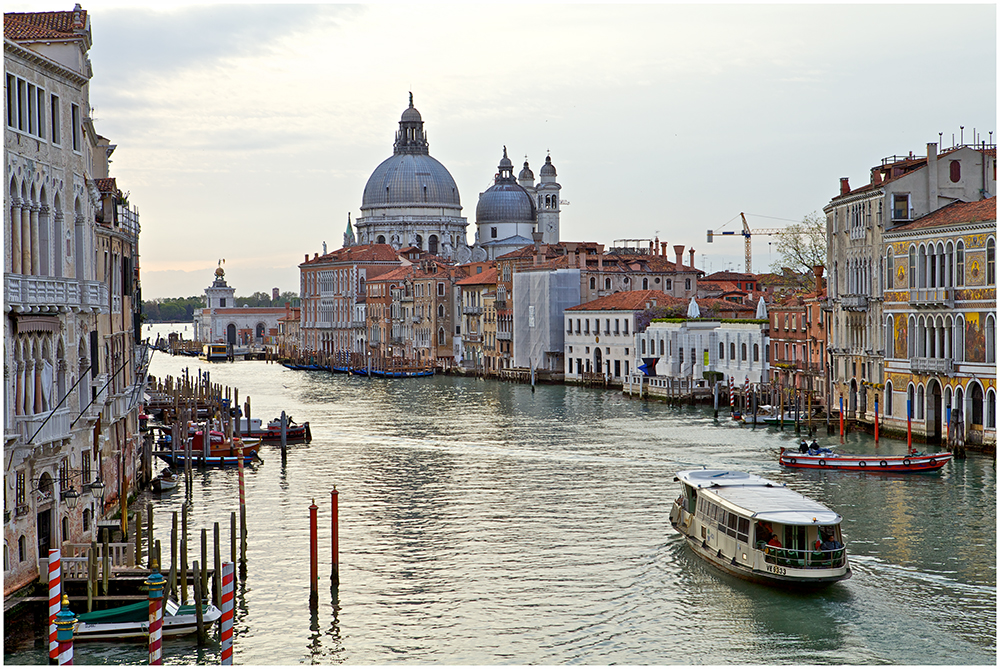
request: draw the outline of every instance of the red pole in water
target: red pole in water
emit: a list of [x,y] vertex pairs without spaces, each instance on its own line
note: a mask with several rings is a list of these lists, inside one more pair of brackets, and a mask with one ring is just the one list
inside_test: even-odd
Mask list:
[[908,455],[912,450],[912,441],[911,422],[911,418],[912,408],[911,401],[909,398],[907,401],[907,437]]
[[339,585],[339,517],[338,492],[335,485],[331,493],[332,507],[332,569],[331,580],[334,585]]
[[841,443],[843,443],[844,431],[844,412],[843,397],[841,393],[840,398],[840,406],[839,419],[840,433]]
[[875,408],[875,416],[874,435],[876,446],[877,446],[879,439],[879,412],[878,395],[876,392],[874,404]]
[[310,604],[313,608],[318,605],[318,556],[317,533],[317,512],[318,508],[314,499],[309,508],[310,528]]

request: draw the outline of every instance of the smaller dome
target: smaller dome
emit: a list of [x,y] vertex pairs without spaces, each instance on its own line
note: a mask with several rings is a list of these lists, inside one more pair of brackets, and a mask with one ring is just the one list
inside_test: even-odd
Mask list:
[[534,175],[530,168],[527,159],[524,163],[523,168],[518,177],[519,180],[534,180]]
[[552,165],[550,156],[546,156],[546,160],[545,163],[540,170],[540,176],[557,176],[556,170],[554,166]]
[[422,123],[422,118],[418,110],[416,110],[413,104],[413,95],[411,91],[409,95],[409,107],[405,109],[401,116],[401,122],[415,122]]
[[513,162],[508,159],[506,145],[503,148],[503,156],[498,166],[502,172],[505,168],[512,171],[513,167]]
[[476,220],[478,224],[487,223],[533,222],[537,219],[534,202],[525,189],[515,183],[499,183],[491,187],[480,196],[476,211]]

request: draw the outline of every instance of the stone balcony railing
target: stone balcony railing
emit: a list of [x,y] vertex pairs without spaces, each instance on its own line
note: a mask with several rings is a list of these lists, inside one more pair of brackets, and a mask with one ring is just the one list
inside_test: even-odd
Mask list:
[[24,416],[14,416],[15,431],[21,438],[23,443],[41,444],[63,439],[67,439],[71,437],[70,425],[72,421],[71,410],[67,407],[62,407],[54,411]]
[[841,300],[842,307],[845,309],[855,311],[863,311],[868,309],[868,297],[864,295],[844,295]]
[[512,340],[512,332],[497,331],[496,336],[497,340]]
[[463,314],[470,315],[476,315],[481,314],[483,310],[481,306],[463,306]]
[[911,372],[916,373],[926,373],[952,375],[954,372],[954,363],[953,359],[917,357],[911,359],[910,364]]
[[909,303],[916,308],[954,308],[954,298],[955,290],[950,288],[919,288],[917,289],[910,289],[910,294]]
[[92,312],[106,313],[108,309],[109,293],[107,285],[98,281],[81,280],[66,278],[9,274],[4,277],[4,294],[5,310],[20,313]]

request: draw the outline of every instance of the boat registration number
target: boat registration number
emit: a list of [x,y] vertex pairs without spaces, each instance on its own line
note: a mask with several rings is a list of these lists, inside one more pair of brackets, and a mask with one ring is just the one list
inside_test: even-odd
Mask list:
[[766,567],[767,571],[779,575],[786,575],[786,570],[784,567],[774,566],[776,565],[767,564]]

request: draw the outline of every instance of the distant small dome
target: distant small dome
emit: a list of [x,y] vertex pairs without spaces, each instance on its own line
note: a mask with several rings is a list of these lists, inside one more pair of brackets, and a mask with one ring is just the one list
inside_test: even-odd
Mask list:
[[534,180],[534,175],[530,168],[527,160],[523,163],[523,168],[518,177],[519,180]]
[[552,164],[550,156],[546,156],[546,159],[545,163],[540,170],[540,176],[550,176],[554,177],[557,176],[556,169]]
[[418,110],[413,105],[411,97],[410,106],[406,109],[404,111],[401,116],[401,122],[422,122],[422,118]]
[[498,166],[498,173],[495,179],[495,183],[480,196],[476,211],[477,223],[527,222],[536,220],[536,212],[534,203],[527,191],[514,180],[512,163],[507,156],[506,146],[504,147],[504,154]]

